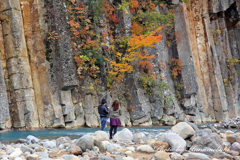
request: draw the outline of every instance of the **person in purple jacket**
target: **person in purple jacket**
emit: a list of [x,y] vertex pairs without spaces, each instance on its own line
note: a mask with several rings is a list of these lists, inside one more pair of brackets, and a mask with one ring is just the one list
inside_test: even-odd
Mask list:
[[[110,132],[109,130],[110,135],[110,139],[112,139],[112,138],[117,132],[117,127],[120,126],[121,126],[121,124],[120,119],[119,119],[122,114],[122,112],[120,108],[119,109],[119,104],[118,100],[115,100],[112,105],[113,106],[109,109],[110,125]],[[114,129],[114,133],[112,136],[112,132]]]
[[106,126],[108,114],[109,111],[108,110],[107,104],[106,106],[107,102],[106,99],[102,99],[101,105],[98,106],[98,112],[100,116],[101,122],[101,129],[103,132]]

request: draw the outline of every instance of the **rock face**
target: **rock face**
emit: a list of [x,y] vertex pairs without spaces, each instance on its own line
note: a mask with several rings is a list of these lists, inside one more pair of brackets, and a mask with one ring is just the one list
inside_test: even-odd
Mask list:
[[[154,85],[153,94],[148,94],[140,82],[141,70],[138,64],[133,63],[135,71],[126,75],[122,84],[113,82],[111,91],[108,84],[113,81],[105,78],[110,67],[106,62],[100,63],[99,57],[104,56],[115,60],[112,55],[106,52],[111,42],[111,36],[105,37],[107,46],[99,43],[99,53],[91,63],[98,63],[97,78],[86,72],[82,72],[81,77],[76,76],[79,71],[74,58],[76,54],[83,54],[78,50],[84,41],[91,42],[86,38],[79,38],[79,42],[75,43],[71,34],[74,30],[70,26],[70,8],[83,2],[85,6],[86,14],[84,16],[88,18],[94,16],[87,1],[74,0],[70,1],[62,0],[13,0],[1,0],[0,5],[0,109],[0,129],[15,128],[27,129],[40,128],[70,128],[86,126],[91,127],[100,127],[100,119],[97,108],[101,99],[106,98],[109,106],[117,98],[120,102],[123,113],[120,119],[123,127],[132,125],[147,126],[154,124],[174,125],[179,122],[185,120],[197,123],[222,121],[238,116],[240,112],[239,93],[240,70],[239,59],[240,42],[239,38],[240,32],[239,26],[240,4],[238,0],[224,0],[195,1],[191,0],[186,3],[178,0],[172,0],[164,7],[155,6],[156,11],[164,14],[171,12],[175,18],[175,24],[169,28],[171,35],[165,30],[161,30],[162,37],[161,42],[156,43],[154,47],[146,47],[145,49],[150,55],[156,57],[149,60],[154,66],[153,71],[157,78],[156,82],[165,82],[169,87],[162,94]],[[113,0],[105,2],[110,6],[114,6],[113,12],[119,22],[113,25],[102,20],[87,22],[91,29],[91,33],[96,33],[93,38],[102,37],[107,33],[112,32],[112,26],[116,35],[131,36],[131,28],[134,23],[130,8],[123,12],[115,7],[120,1]],[[168,62],[174,59],[181,60],[182,69],[176,79],[173,75],[173,69]],[[193,133],[186,134],[182,131],[177,130],[184,139]],[[230,123],[226,126],[239,127],[239,124]],[[169,103],[165,102],[170,99]]]

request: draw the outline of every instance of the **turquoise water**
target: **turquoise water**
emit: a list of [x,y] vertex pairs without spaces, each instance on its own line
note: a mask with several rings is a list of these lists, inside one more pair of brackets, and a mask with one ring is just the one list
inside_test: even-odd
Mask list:
[[[15,142],[19,139],[26,139],[27,135],[32,135],[40,139],[54,139],[63,136],[67,136],[71,138],[72,139],[76,139],[86,134],[91,134],[101,129],[99,128],[78,128],[76,129],[54,129],[34,130],[25,131],[27,130],[18,131],[13,131],[15,130],[0,133],[0,142],[5,143]],[[128,129],[132,131],[134,133],[144,133],[148,138],[152,138],[158,134],[160,133],[165,134],[165,132],[169,130],[172,126],[153,126],[149,127],[129,127]],[[214,124],[202,124],[197,126],[209,126]],[[119,127],[117,131],[121,131],[124,128]],[[109,127],[104,130],[108,133],[109,131]]]
[[[1,133],[0,134],[0,142],[7,143],[12,142],[16,142],[16,141],[21,138],[25,140],[28,135],[32,135],[40,139],[54,139],[63,136],[67,136],[71,138],[72,139],[80,138],[82,136],[86,134],[91,134],[101,129],[99,128],[78,128],[76,129],[50,129],[40,130],[36,130],[24,131],[26,130],[20,131],[9,131]],[[147,136],[149,137],[153,137],[158,134],[162,132],[163,133],[172,127],[170,126],[155,126],[153,127],[131,127],[127,129],[131,130],[134,133],[138,133],[142,132],[143,133]],[[104,129],[107,133],[109,132],[109,128]],[[118,130],[119,131],[120,131],[124,128],[119,127]]]

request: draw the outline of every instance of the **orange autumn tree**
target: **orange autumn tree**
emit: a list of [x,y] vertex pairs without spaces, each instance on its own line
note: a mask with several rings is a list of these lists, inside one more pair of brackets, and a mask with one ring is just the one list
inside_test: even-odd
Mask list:
[[[139,64],[139,66],[142,66],[143,63],[141,62],[145,62],[152,58],[155,58],[155,56],[151,56],[145,52],[144,47],[154,47],[154,43],[162,42],[161,41],[161,37],[163,36],[159,34],[159,31],[163,28],[161,27],[158,28],[154,30],[154,31],[144,35],[139,35],[139,36],[134,34],[129,40],[128,43],[129,49],[127,49],[127,54],[123,55],[122,53],[118,52],[116,53],[116,57],[118,60],[118,62],[113,60],[108,60],[110,59],[105,58],[106,61],[110,62],[112,69],[112,70],[108,72],[109,76],[113,76],[116,78],[114,79],[121,80],[122,77],[123,78],[124,73],[130,73],[133,71],[133,67],[131,64],[132,61],[138,60]],[[152,68],[151,62],[149,65],[148,63],[149,68]],[[121,78],[118,78],[119,74]]]

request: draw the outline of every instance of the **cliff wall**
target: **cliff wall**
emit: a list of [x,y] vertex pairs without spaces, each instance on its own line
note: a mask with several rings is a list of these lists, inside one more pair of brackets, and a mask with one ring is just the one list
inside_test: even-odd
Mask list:
[[[150,55],[156,57],[149,60],[153,64],[157,82],[168,84],[167,89],[159,90],[157,86],[153,85],[151,95],[141,83],[141,69],[135,61],[131,62],[134,71],[126,74],[121,82],[111,81],[111,87],[109,87],[108,73],[109,63],[105,61],[98,64],[99,72],[96,73],[97,77],[80,68],[75,61],[78,45],[82,43],[84,38],[80,37],[73,39],[73,31],[69,21],[74,17],[80,21],[81,17],[76,16],[77,12],[69,12],[75,8],[85,9],[83,18],[96,17],[89,9],[97,3],[90,4],[85,0],[0,0],[0,7],[0,112],[0,128],[5,129],[13,127],[17,129],[56,128],[62,127],[69,128],[86,126],[91,127],[97,127],[101,124],[97,110],[100,100],[106,98],[109,106],[115,99],[119,100],[124,114],[120,119],[124,127],[134,125],[147,126],[155,124],[164,125],[173,125],[178,122],[186,120],[198,123],[215,122],[228,119],[240,115],[239,87],[240,77],[240,28],[239,24],[240,0],[195,0],[185,1],[171,0],[164,3],[155,5],[156,13],[165,14],[171,11],[175,17],[172,27],[166,27],[160,31],[162,35],[161,42],[156,43],[154,47],[144,47]],[[114,34],[122,36],[132,36],[131,29],[133,25],[133,15],[129,8],[125,10],[118,9],[115,4],[122,4],[117,0],[103,1],[112,7],[118,21],[114,25]],[[95,35],[103,35],[110,30],[110,22],[101,19],[83,22],[88,24]],[[100,44],[99,55],[112,59],[117,59],[107,52],[112,37],[108,36],[105,40],[106,45]],[[173,75],[172,59],[180,60],[182,66],[177,77]],[[79,6],[84,3],[84,8]]]

